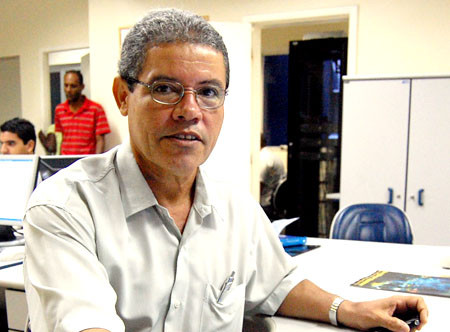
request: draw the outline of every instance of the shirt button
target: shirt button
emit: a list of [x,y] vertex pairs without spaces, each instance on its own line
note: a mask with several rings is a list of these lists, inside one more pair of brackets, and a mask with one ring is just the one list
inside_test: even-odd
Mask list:
[[181,303],[179,302],[175,302],[173,306],[174,306],[175,309],[178,309],[181,305]]

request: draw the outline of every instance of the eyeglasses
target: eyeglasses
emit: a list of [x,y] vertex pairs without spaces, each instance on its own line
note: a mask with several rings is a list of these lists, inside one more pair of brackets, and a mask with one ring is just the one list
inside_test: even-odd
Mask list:
[[191,91],[195,94],[197,103],[200,108],[210,110],[218,108],[224,104],[224,100],[227,93],[225,89],[215,85],[205,85],[197,89],[186,89],[181,83],[174,81],[170,81],[160,80],[156,81],[151,84],[146,83],[133,78],[127,78],[127,81],[132,84],[136,83],[144,86],[149,89],[152,99],[156,102],[165,105],[176,105],[181,101],[186,91]]

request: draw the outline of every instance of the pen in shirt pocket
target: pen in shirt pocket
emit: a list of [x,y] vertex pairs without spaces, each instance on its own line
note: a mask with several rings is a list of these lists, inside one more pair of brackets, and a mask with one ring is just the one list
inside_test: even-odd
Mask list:
[[221,303],[221,301],[225,293],[229,291],[234,281],[235,270],[234,272],[233,270],[229,277],[226,278],[220,290],[220,291],[219,295],[217,299],[217,303]]

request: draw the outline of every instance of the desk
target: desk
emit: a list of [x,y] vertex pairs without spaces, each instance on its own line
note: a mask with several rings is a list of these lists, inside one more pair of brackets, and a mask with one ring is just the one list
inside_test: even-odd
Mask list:
[[23,264],[22,264],[10,267],[0,270],[0,287],[4,288],[8,288],[20,290],[24,290],[23,268]]
[[[403,293],[398,293],[353,287],[350,284],[378,270],[385,270],[397,272],[438,276],[450,275],[450,270],[446,270],[440,267],[440,261],[443,257],[450,256],[450,246],[431,246],[409,245],[324,239],[308,238],[308,244],[321,246],[321,247],[295,257],[301,267],[305,268],[305,277],[326,290],[351,300],[358,301],[375,299]],[[444,331],[448,323],[448,315],[450,311],[450,298],[424,296],[430,310],[429,323],[424,327],[423,332],[433,332]],[[287,332],[294,331],[323,332],[328,331],[344,332],[353,330],[342,328],[337,328],[328,324],[278,317],[273,317],[277,331]],[[9,268],[0,270],[0,287],[19,290],[24,290],[22,270],[23,264]],[[24,325],[25,317],[20,317],[19,322]],[[7,300],[7,311],[9,305]]]
[[[396,244],[308,238],[308,244],[321,245],[321,247],[295,257],[301,267],[305,269],[306,278],[312,281],[322,288],[350,300],[359,301],[376,299],[396,295],[409,295],[402,293],[368,289],[349,286],[354,282],[379,270],[436,276],[450,276],[450,271],[440,267],[440,260],[444,257],[450,256],[450,246],[431,246]],[[431,296],[424,296],[430,312],[429,322],[421,331],[426,332],[435,332],[447,330],[448,324],[448,316],[450,312],[450,298]],[[327,324],[292,319],[280,317],[273,317],[278,331],[288,332],[293,331],[322,332],[327,331],[354,331],[346,328],[337,328]]]
[[[24,329],[28,310],[27,309],[26,300],[24,290],[23,268],[23,264],[21,264],[0,270],[0,287],[4,292],[6,306],[8,325],[9,331],[23,331]],[[3,291],[1,293],[3,296]]]

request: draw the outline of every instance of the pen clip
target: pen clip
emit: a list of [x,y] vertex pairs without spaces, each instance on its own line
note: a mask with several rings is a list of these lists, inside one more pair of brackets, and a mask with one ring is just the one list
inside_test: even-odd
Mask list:
[[222,285],[219,295],[217,299],[217,303],[221,303],[222,298],[225,292],[228,291],[231,287],[234,281],[235,270],[234,272],[233,270],[229,277],[228,276]]

